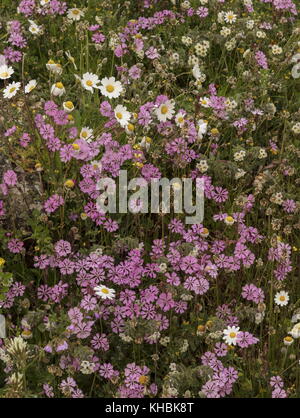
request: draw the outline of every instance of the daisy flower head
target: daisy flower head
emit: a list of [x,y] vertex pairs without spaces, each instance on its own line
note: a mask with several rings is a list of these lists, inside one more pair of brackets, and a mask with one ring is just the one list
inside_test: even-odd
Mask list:
[[30,25],[29,28],[29,32],[35,35],[37,35],[41,34],[42,30],[41,26],[38,26],[34,21],[30,20],[29,21]]
[[51,93],[53,96],[57,96],[59,97],[63,95],[66,91],[63,84],[60,82],[56,82],[58,83],[54,83],[51,88]]
[[285,336],[283,340],[284,344],[284,345],[288,346],[292,344],[294,341],[294,339],[290,336],[286,336],[286,338]]
[[167,120],[172,118],[175,112],[175,102],[171,100],[168,100],[160,105],[155,111],[155,113],[157,117],[160,122],[166,122]]
[[83,77],[81,81],[82,87],[89,91],[93,93],[94,92],[94,88],[98,89],[99,88],[98,84],[100,81],[97,75],[88,72],[84,74],[83,73]]
[[66,111],[64,112],[71,113],[74,109],[74,105],[72,101],[65,101],[67,102],[63,102],[63,109]]
[[285,291],[280,291],[275,294],[274,301],[278,306],[286,306],[288,304],[289,300],[289,296],[287,292]]
[[184,125],[185,119],[185,114],[182,112],[178,112],[175,117],[175,122],[178,127],[182,127]]
[[86,142],[90,142],[93,138],[93,129],[92,129],[88,127],[83,127],[80,132],[80,138],[86,141]]
[[114,113],[116,118],[122,127],[123,127],[127,126],[131,117],[131,116],[130,112],[127,111],[127,108],[121,105],[117,105],[115,109],[114,108]]
[[60,64],[56,63],[51,59],[47,62],[46,67],[50,72],[51,72],[55,74],[60,75],[62,74],[62,66]]
[[106,286],[102,285],[98,286],[97,285],[94,289],[96,295],[101,297],[103,299],[114,299],[115,297],[115,290],[113,289],[107,288]]
[[79,21],[81,17],[85,16],[84,15],[84,12],[81,10],[77,8],[70,8],[69,10],[68,8],[67,17],[68,19],[74,21]]
[[231,327],[227,327],[223,332],[223,340],[229,345],[235,345],[237,344],[237,340],[240,329],[239,327],[233,326]]
[[226,216],[226,219],[225,217],[224,221],[226,224],[227,225],[233,225],[235,221],[233,217],[231,216]]
[[101,90],[102,95],[103,95],[109,98],[118,98],[122,92],[123,90],[122,84],[118,81],[115,80],[115,77],[106,78],[108,77],[106,77],[101,80],[100,92]]
[[102,170],[102,163],[100,161],[94,160],[92,161],[90,162],[92,163],[90,163],[93,169],[93,170],[101,172]]
[[203,137],[203,135],[205,135],[207,131],[208,122],[206,120],[200,119],[198,122],[198,139],[202,139]]
[[36,88],[37,84],[37,82],[34,78],[33,80],[31,80],[26,84],[25,89],[25,93],[27,94],[29,93]]
[[300,323],[296,323],[298,324],[295,324],[291,331],[289,333],[294,339],[295,337],[295,339],[300,337]]
[[21,83],[19,82],[12,82],[3,90],[3,94],[4,98],[8,98],[9,99],[15,96],[19,89],[20,89]]
[[209,98],[205,97],[201,97],[203,98],[200,98],[199,103],[200,101],[200,105],[206,108],[210,107],[209,106]]
[[14,72],[13,68],[5,64],[0,66],[0,79],[4,80],[5,79],[9,79]]
[[231,24],[236,22],[237,17],[238,16],[231,11],[227,11],[229,12],[224,13],[224,18],[225,22]]

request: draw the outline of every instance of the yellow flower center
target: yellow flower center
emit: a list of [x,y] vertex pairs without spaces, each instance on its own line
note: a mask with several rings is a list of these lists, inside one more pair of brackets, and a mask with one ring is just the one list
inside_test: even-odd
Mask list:
[[87,80],[89,81],[86,81],[86,85],[89,86],[93,86],[93,82],[91,80]]
[[180,117],[178,117],[177,121],[179,122],[177,123],[181,123],[185,120],[184,119],[181,115]]
[[5,260],[2,258],[0,258],[0,266],[3,266],[5,264]]
[[166,114],[168,111],[168,107],[165,105],[164,104],[161,108],[161,112],[162,114]]
[[122,119],[123,117],[122,113],[121,112],[117,112],[116,115],[116,116],[118,119]]
[[104,288],[100,291],[104,294],[108,294],[109,292],[109,290],[105,288]]
[[65,186],[69,188],[73,188],[74,186],[74,181],[72,180],[68,180],[65,182]]
[[127,126],[127,129],[130,131],[134,131],[134,125],[129,123]]
[[8,91],[11,93],[13,93],[16,89],[17,88],[13,87]]
[[0,77],[3,78],[10,76],[9,75],[9,73],[8,72],[4,72],[0,74]]
[[57,88],[62,89],[64,88],[63,84],[61,82],[57,82],[55,85]]
[[293,341],[293,338],[289,336],[287,336],[283,339],[287,342],[289,342]]
[[229,216],[227,216],[226,219],[227,222],[233,222],[234,221],[233,217]]
[[48,62],[48,64],[51,64],[49,65],[54,64],[55,64],[54,60],[50,59]]
[[112,93],[115,89],[116,88],[112,85],[107,85],[106,87],[106,91],[110,93]]
[[80,146],[78,144],[74,143],[72,145],[73,149],[77,151],[78,150],[80,150]]
[[235,338],[236,337],[236,333],[234,332],[232,332],[229,334],[230,338]]
[[75,15],[77,15],[81,12],[77,9],[76,9],[71,12]]
[[86,131],[85,131],[84,132],[83,131],[81,135],[83,138],[87,138],[88,135]]
[[72,109],[74,106],[72,102],[71,101],[67,101],[66,103],[65,101],[65,107],[69,108],[67,109]]
[[286,300],[285,296],[281,295],[279,298],[280,301],[285,301]]

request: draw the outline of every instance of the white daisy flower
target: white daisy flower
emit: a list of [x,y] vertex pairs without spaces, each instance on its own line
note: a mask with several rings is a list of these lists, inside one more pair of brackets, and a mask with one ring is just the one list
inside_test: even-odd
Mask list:
[[106,286],[102,285],[98,286],[97,286],[94,288],[95,294],[99,296],[103,299],[114,299],[115,297],[115,290],[113,289],[107,288]]
[[280,291],[276,293],[274,299],[275,304],[277,304],[279,306],[286,306],[288,304],[289,300],[289,296],[287,292],[285,291]]
[[12,82],[3,90],[3,94],[4,98],[8,98],[9,99],[15,96],[19,89],[20,89],[21,83],[19,82]]
[[292,69],[291,74],[294,79],[296,79],[300,77],[300,63],[298,63],[294,65]]
[[60,75],[62,74],[62,66],[60,64],[56,63],[52,60],[51,59],[47,62],[46,67],[50,72],[51,72],[55,74]]
[[74,109],[74,105],[72,101],[65,101],[67,102],[63,102],[63,109],[66,111],[64,112],[71,113]]
[[207,128],[208,122],[202,119],[201,118],[198,122],[198,139],[202,139],[205,134],[206,134],[207,130]]
[[230,23],[231,24],[236,22],[237,16],[236,14],[235,14],[231,11],[224,13],[224,19],[226,23]]
[[50,4],[50,0],[40,0],[41,7],[42,6],[44,6],[48,4],[49,2]]
[[83,76],[81,82],[82,86],[87,90],[93,93],[94,92],[94,88],[99,89],[98,83],[100,82],[98,76],[92,73],[86,72],[88,73],[83,74]]
[[299,338],[300,336],[300,323],[296,323],[298,324],[295,324],[291,331],[288,333],[294,338]]
[[56,82],[58,83],[53,84],[51,88],[51,93],[53,96],[57,96],[59,97],[63,95],[66,91],[63,84],[60,82]]
[[72,9],[68,9],[67,16],[67,18],[73,21],[79,21],[81,17],[85,16],[84,15],[84,12],[81,10],[77,8],[70,8]]
[[90,163],[92,167],[95,171],[100,171],[101,173],[102,169],[102,163],[100,161],[94,160],[92,161],[90,162],[92,163]]
[[228,225],[233,225],[235,221],[233,217],[231,216],[226,216],[226,218],[224,220],[225,224]]
[[241,328],[233,326],[231,327],[227,327],[223,332],[223,340],[229,345],[236,345],[237,341],[238,334]]
[[25,92],[26,94],[30,93],[33,89],[35,89],[37,85],[37,81],[34,79],[32,80],[31,80],[26,84],[25,88]]
[[209,107],[209,98],[205,97],[203,97],[199,99],[200,104],[204,107],[207,108]]
[[101,80],[100,92],[101,90],[102,95],[103,95],[109,98],[118,98],[120,95],[123,89],[122,84],[118,81],[116,81],[114,77],[112,77],[108,78],[106,77]]
[[29,31],[33,34],[38,35],[42,33],[42,27],[37,25],[34,21],[30,20],[29,21],[30,25],[29,27]]
[[115,109],[114,108],[114,113],[116,118],[122,127],[123,127],[127,126],[131,117],[131,116],[130,112],[127,111],[127,108],[121,105],[117,105]]
[[14,72],[13,68],[5,64],[0,66],[0,79],[4,80],[5,79],[9,79]]
[[193,66],[192,73],[196,80],[197,80],[201,77],[202,73],[201,72],[198,64],[196,64]]
[[93,138],[93,129],[92,129],[88,127],[83,127],[80,132],[80,138],[85,140],[86,142],[90,142]]
[[175,109],[175,105],[174,101],[168,100],[160,105],[155,111],[155,113],[157,117],[160,122],[166,122],[167,120],[172,118],[175,112],[174,107]]
[[182,112],[178,112],[175,117],[175,122],[178,127],[182,127],[184,124],[185,120],[184,117],[185,119],[185,114]]

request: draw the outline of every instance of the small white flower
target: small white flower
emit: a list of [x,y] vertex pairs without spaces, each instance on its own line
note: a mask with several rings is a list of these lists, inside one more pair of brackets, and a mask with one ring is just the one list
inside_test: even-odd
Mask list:
[[207,128],[208,122],[204,120],[200,119],[198,122],[198,139],[202,139],[205,134],[206,134],[207,130]]
[[226,216],[226,218],[224,220],[225,224],[228,225],[233,225],[235,221],[233,217],[231,216]]
[[237,341],[237,339],[240,328],[238,327],[232,326],[234,327],[227,327],[223,332],[223,340],[229,345],[236,345]]
[[64,112],[71,113],[74,109],[74,105],[72,101],[65,101],[67,102],[63,102],[63,109],[66,111]]
[[129,113],[127,110],[127,108],[121,105],[117,105],[115,109],[114,110],[115,117],[122,127],[126,127],[128,124],[131,117],[130,111]]
[[80,132],[80,138],[85,140],[86,142],[90,142],[93,138],[93,130],[91,128],[87,127],[83,127]]
[[9,79],[14,72],[13,68],[5,64],[0,66],[0,79],[4,80],[5,79]]
[[81,10],[77,8],[70,8],[72,9],[68,9],[67,16],[67,18],[73,21],[79,21],[81,17],[85,16],[84,15],[84,12]]
[[112,77],[108,78],[106,77],[101,80],[100,92],[101,90],[102,95],[103,95],[109,98],[118,98],[120,95],[123,89],[122,84],[118,81],[116,81],[114,77]]
[[175,112],[174,107],[175,109],[175,104],[173,101],[169,100],[160,105],[155,111],[155,113],[157,117],[160,122],[166,122],[167,120],[172,118]]
[[288,304],[289,300],[289,296],[287,292],[285,291],[279,291],[281,292],[277,292],[274,298],[274,302],[279,306],[286,306]]
[[37,81],[35,80],[31,80],[26,84],[25,88],[25,92],[26,94],[30,93],[33,89],[35,89],[37,85]]
[[206,108],[210,107],[209,106],[209,98],[205,97],[203,97],[199,99],[199,101],[201,105],[202,106]]
[[4,98],[8,98],[9,99],[15,96],[19,89],[20,89],[21,83],[19,82],[12,82],[3,90],[3,94]]
[[115,297],[115,290],[113,289],[107,288],[106,286],[102,285],[98,286],[97,285],[94,289],[95,293],[103,299],[114,299]]
[[296,323],[298,324],[295,324],[291,331],[288,333],[294,338],[299,338],[300,336],[300,323]]
[[100,82],[98,76],[92,73],[86,72],[88,73],[83,74],[83,77],[81,81],[82,86],[87,90],[93,93],[94,92],[94,88],[99,89],[98,83]]
[[53,84],[51,88],[51,93],[53,96],[57,96],[59,97],[63,95],[66,91],[62,83],[60,82],[56,82],[58,83]]
[[97,171],[101,172],[102,170],[102,165],[100,161],[94,160],[92,161],[90,162],[92,163],[90,163],[92,167],[95,171]]
[[291,73],[292,77],[295,79],[299,78],[300,76],[300,62],[298,63],[297,64],[293,66]]
[[56,63],[52,60],[51,59],[47,62],[46,67],[50,72],[51,72],[55,74],[60,75],[62,74],[62,66],[60,64]]
[[184,117],[185,119],[185,114],[181,112],[178,112],[175,117],[175,122],[178,127],[182,127],[184,124],[185,120]]
[[29,19],[30,27],[29,25],[29,30],[32,34],[37,35],[41,34],[42,32],[42,27],[37,25],[34,21],[30,20]]
[[224,19],[226,23],[230,23],[231,24],[236,22],[237,16],[236,14],[235,14],[231,11],[224,13]]

